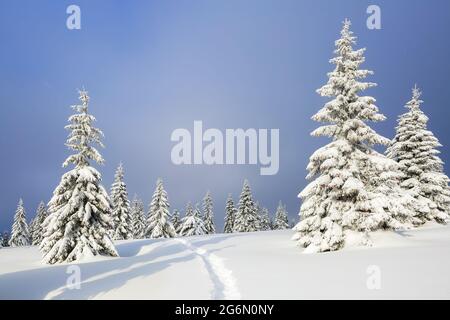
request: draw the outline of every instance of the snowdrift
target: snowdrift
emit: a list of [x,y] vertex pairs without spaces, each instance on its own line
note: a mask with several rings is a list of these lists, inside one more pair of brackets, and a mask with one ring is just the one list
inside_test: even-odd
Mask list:
[[[378,232],[373,235],[374,246],[370,248],[352,247],[337,252],[306,254],[290,240],[293,232],[289,230],[216,235],[154,240],[138,240],[120,241],[116,243],[120,258],[97,257],[78,263],[47,266],[41,263],[41,256],[37,247],[9,248],[0,249],[0,299],[320,299],[450,299],[450,226],[434,226],[416,230],[401,232]],[[66,285],[69,278],[75,274],[74,270],[79,271],[80,283],[79,289]]]

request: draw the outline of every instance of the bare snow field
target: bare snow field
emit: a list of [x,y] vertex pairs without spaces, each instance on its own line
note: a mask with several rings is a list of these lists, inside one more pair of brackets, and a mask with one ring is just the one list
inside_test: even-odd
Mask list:
[[[37,247],[9,248],[0,249],[0,299],[450,299],[450,226],[432,226],[420,229],[402,232],[378,232],[373,235],[374,246],[370,248],[352,247],[336,252],[313,254],[304,254],[291,239],[293,232],[289,230],[215,235],[155,240],[141,240],[119,241],[116,245],[121,257],[113,258],[98,257],[92,260],[77,263],[47,266],[40,263],[41,255]],[[67,287],[66,282],[75,269],[70,266],[79,266],[81,283],[79,289]]]

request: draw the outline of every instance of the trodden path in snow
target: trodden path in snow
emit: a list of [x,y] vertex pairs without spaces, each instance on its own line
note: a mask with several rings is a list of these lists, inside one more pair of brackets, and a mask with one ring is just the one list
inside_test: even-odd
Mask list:
[[238,289],[236,280],[233,276],[231,270],[226,267],[223,259],[215,254],[209,252],[205,249],[196,247],[189,240],[181,238],[176,239],[183,244],[202,259],[206,269],[210,276],[213,285],[213,289],[211,293],[211,299],[215,299],[232,300],[241,299],[241,294]]

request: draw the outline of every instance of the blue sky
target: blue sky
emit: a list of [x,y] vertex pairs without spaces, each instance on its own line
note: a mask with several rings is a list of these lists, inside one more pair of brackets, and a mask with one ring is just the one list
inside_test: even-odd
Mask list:
[[[392,138],[396,119],[410,95],[411,87],[417,82],[423,91],[423,109],[430,117],[429,126],[444,146],[441,150],[443,160],[448,163],[450,155],[448,76],[450,72],[449,55],[450,1],[377,1],[223,0],[79,1],[45,1],[1,0],[0,5],[0,102],[0,139],[2,178],[0,197],[0,230],[9,229],[19,197],[23,197],[29,218],[33,216],[40,200],[48,201],[64,170],[60,166],[69,153],[64,144],[67,133],[63,128],[72,110],[68,106],[77,102],[77,88],[86,87],[91,96],[90,110],[98,119],[97,125],[104,131],[106,148],[102,152],[107,162],[101,169],[105,186],[109,189],[117,163],[123,160],[130,197],[136,192],[148,204],[158,176],[163,178],[173,208],[183,209],[187,201],[199,202],[207,190],[211,191],[215,201],[217,223],[221,228],[226,196],[231,192],[237,201],[244,177],[249,179],[255,197],[273,213],[279,200],[285,202],[291,217],[296,216],[300,205],[297,195],[305,185],[306,166],[311,152],[327,143],[327,139],[309,137],[309,133],[317,126],[310,118],[326,101],[314,92],[327,81],[326,74],[333,67],[328,63],[344,17],[351,18],[359,46],[367,47],[365,67],[376,71],[370,79],[379,85],[367,92],[375,97],[387,120],[373,126],[384,135]],[[172,130],[179,128],[193,129],[193,120],[202,120],[205,128],[280,128],[280,170],[276,176],[259,176],[259,166],[240,165],[228,166],[174,166],[170,159]],[[382,30],[366,29],[366,8],[371,3],[381,7]],[[81,7],[81,30],[67,30],[66,25],[66,7],[75,3]]]

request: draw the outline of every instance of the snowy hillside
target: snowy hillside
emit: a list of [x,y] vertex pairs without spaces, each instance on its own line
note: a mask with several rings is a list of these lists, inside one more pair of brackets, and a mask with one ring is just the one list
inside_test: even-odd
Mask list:
[[[278,231],[189,237],[174,239],[120,241],[116,243],[120,258],[97,258],[76,265],[81,266],[81,289],[67,289],[66,284],[68,276],[67,267],[75,264],[45,265],[40,263],[41,256],[36,247],[6,248],[0,250],[0,299],[39,299],[219,299],[277,299],[358,298],[368,299],[377,298],[431,298],[450,299],[450,227],[431,227],[401,233],[379,232],[373,235],[374,248],[348,248],[338,252],[315,254],[304,254],[290,239],[293,231]],[[373,270],[379,270],[380,289],[369,289],[367,283],[373,275]]]

